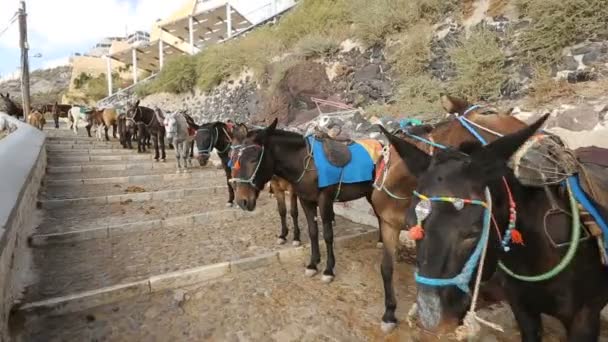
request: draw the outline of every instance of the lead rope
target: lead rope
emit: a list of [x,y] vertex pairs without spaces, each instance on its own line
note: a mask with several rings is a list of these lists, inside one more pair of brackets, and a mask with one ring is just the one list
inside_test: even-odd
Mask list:
[[[477,315],[476,310],[480,287],[482,280],[482,276],[488,244],[490,234],[487,234],[482,253],[478,267],[477,272],[472,299],[471,306],[464,319],[463,320],[463,325],[459,326],[455,331],[456,339],[460,341],[467,339],[470,340],[478,336],[481,329],[480,323],[500,332],[504,332],[504,329],[499,325],[485,320]],[[488,215],[492,215],[492,198],[489,190],[486,186],[485,193],[487,206],[486,210]],[[486,219],[487,224],[491,224],[491,220]]]
[[389,189],[385,187],[385,183],[388,176],[390,157],[390,145],[383,147],[382,155],[384,166],[382,172],[382,180],[380,185],[377,185],[377,179],[375,180],[373,185],[375,189],[380,191],[384,191],[387,195],[394,199],[399,200],[407,200],[412,197],[403,197],[393,194]]

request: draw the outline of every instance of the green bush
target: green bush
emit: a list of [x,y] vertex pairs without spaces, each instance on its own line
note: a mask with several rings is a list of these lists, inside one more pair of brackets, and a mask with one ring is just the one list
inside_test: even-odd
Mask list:
[[424,73],[405,79],[397,86],[396,93],[396,102],[401,110],[402,114],[425,117],[429,115],[433,116],[436,113],[441,112],[440,102],[439,104],[440,95],[443,91],[443,87],[440,81],[432,77],[430,74]]
[[395,46],[389,50],[389,60],[400,77],[405,77],[419,74],[424,71],[431,58],[431,42],[433,33],[432,28],[427,22],[423,21],[411,27],[403,36],[402,40]]
[[197,78],[197,73],[196,60],[191,56],[184,55],[171,58],[165,63],[162,70],[156,78],[156,79],[140,89],[146,89],[151,92],[158,92],[181,93],[193,90],[196,84]]
[[507,79],[507,75],[505,69],[506,58],[501,49],[500,43],[496,34],[483,27],[472,30],[468,38],[464,38],[454,47],[448,52],[456,70],[456,76],[451,85],[453,93],[461,94],[473,99],[494,100],[500,97],[500,91],[502,86]]
[[301,39],[294,47],[295,53],[299,56],[305,58],[309,58],[322,57],[332,55],[340,51],[340,42],[330,36],[318,34],[311,34]]
[[516,4],[522,14],[532,18],[532,26],[523,33],[519,40],[519,47],[520,53],[525,61],[531,63],[538,62],[546,64],[556,63],[560,58],[562,49],[579,41],[608,34],[608,5],[605,0],[517,0]]
[[369,45],[382,44],[387,36],[397,33],[402,32],[406,29],[416,24],[421,20],[427,20],[431,22],[437,21],[443,15],[456,7],[457,1],[452,0],[353,0],[350,1],[352,13],[352,20],[355,25],[355,34],[360,40]]

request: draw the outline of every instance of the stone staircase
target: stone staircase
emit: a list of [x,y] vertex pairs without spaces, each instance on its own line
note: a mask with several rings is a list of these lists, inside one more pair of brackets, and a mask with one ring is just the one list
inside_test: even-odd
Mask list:
[[[117,142],[100,142],[48,127],[47,132],[48,169],[39,198],[39,225],[28,241],[32,252],[33,280],[26,289],[22,303],[12,312],[9,324],[13,341],[350,341],[412,341],[420,339],[420,332],[403,323],[416,295],[412,265],[397,263],[394,280],[398,301],[397,316],[402,322],[392,334],[384,335],[378,326],[385,307],[379,265],[382,251],[376,248],[377,229],[352,222],[338,215],[335,228],[336,278],[330,285],[322,283],[319,277],[304,277],[304,269],[309,257],[305,219],[301,210],[300,221],[304,246],[275,245],[280,223],[275,202],[267,193],[261,193],[257,211],[251,213],[225,206],[227,195],[223,171],[213,167],[197,168],[186,174],[176,174],[172,157],[165,163],[153,163],[150,155],[122,149]],[[519,341],[518,330],[507,306],[481,310],[481,316],[504,326],[505,335],[482,329],[481,341]],[[563,333],[556,321],[545,321],[545,339],[554,340]]]

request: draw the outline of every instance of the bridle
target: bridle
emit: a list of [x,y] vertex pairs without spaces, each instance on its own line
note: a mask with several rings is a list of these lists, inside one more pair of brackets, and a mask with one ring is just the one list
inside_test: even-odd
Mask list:
[[[203,155],[209,155],[213,150],[219,139],[219,133],[217,127],[210,128],[204,127],[200,127],[196,132],[211,132],[211,137],[209,146],[205,148],[199,149],[199,153]],[[217,152],[220,154],[226,153],[231,148],[231,144],[232,140],[230,136],[226,130],[223,127],[222,129],[228,139],[226,147],[222,150]]]
[[230,182],[240,184],[247,184],[253,187],[258,190],[262,190],[255,184],[255,178],[259,170],[263,160],[265,150],[264,146],[256,144],[251,144],[251,145],[235,147],[233,153],[238,151],[236,161],[233,166],[233,170],[238,171],[240,168],[240,160],[244,151],[251,148],[257,148],[261,149],[261,153],[259,159],[253,172],[249,178],[234,177],[230,179]]

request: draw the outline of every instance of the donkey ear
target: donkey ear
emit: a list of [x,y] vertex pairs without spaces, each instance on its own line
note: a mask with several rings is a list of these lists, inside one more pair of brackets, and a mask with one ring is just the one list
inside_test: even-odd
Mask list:
[[430,164],[431,156],[429,155],[412,144],[389,133],[383,126],[379,125],[380,129],[388,139],[390,143],[394,146],[400,156],[405,162],[409,170],[417,177],[427,170]]
[[476,174],[480,174],[484,179],[494,179],[504,175],[506,163],[512,156],[530,137],[534,135],[537,131],[545,122],[551,114],[547,113],[534,123],[518,131],[498,139],[479,150],[473,153],[471,167],[476,170]]
[[137,100],[134,105],[135,108],[139,107],[140,101],[141,100]]
[[454,113],[464,113],[470,106],[467,100],[446,94],[442,94],[440,98],[441,103],[446,112],[451,114]]
[[276,129],[278,122],[278,118],[275,118],[271,124],[266,129],[268,137],[269,136],[273,134]]
[[246,138],[248,131],[246,125],[242,124],[237,124],[233,129],[233,135],[236,140],[240,141]]

